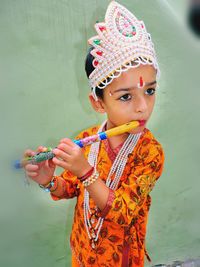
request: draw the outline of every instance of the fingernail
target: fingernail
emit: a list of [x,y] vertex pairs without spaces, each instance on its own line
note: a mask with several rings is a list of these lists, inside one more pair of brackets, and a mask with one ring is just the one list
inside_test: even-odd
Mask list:
[[57,149],[53,149],[52,151],[55,155],[57,153]]

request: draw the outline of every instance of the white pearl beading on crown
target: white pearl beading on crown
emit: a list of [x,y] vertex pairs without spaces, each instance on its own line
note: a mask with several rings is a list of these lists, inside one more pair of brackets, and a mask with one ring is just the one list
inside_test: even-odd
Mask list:
[[[160,76],[160,72],[154,47],[150,34],[147,33],[145,25],[143,21],[139,21],[130,11],[115,1],[112,1],[108,6],[105,17],[105,22],[97,23],[94,25],[98,35],[90,38],[87,42],[94,47],[90,54],[94,56],[93,65],[95,69],[89,76],[89,83],[93,91],[94,96],[96,96],[95,89],[97,87],[101,89],[105,88],[115,78],[119,77],[123,71],[127,71],[128,69],[137,67],[141,64],[152,64],[157,71],[158,78]],[[131,64],[135,61],[136,65]]]
[[[130,134],[124,143],[115,160],[114,161],[110,171],[106,180],[106,186],[113,190],[116,190],[118,186],[120,179],[122,175],[128,159],[128,155],[132,152],[138,141],[141,135],[141,133],[137,133],[139,134]],[[90,217],[92,213],[92,212],[90,208],[89,201],[89,194],[87,190],[85,188],[84,195],[84,221],[86,229],[89,239],[92,239],[92,248],[95,248],[95,243],[98,239],[99,234],[102,226],[103,224],[104,218],[99,217],[97,222],[94,228],[91,226],[95,223],[91,221]],[[90,151],[88,157],[88,161],[92,167],[93,165],[94,167],[96,172],[97,168],[97,158],[98,158],[100,142],[96,142],[91,145]],[[98,133],[103,131],[107,121],[105,121],[100,127],[98,131]],[[111,177],[115,172],[115,176],[113,180],[114,181],[111,181]],[[93,228],[95,230],[91,234],[90,231]]]

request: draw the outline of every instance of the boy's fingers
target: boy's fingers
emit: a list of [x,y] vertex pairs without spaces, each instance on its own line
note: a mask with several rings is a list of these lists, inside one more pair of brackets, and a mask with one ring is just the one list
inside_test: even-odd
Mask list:
[[64,138],[60,140],[60,143],[64,143],[70,146],[74,146],[74,142],[70,139],[68,138]]
[[29,149],[27,149],[24,153],[24,157],[34,156],[35,154],[35,152]]
[[26,174],[30,177],[34,177],[38,176],[38,173],[36,172],[27,172]]
[[57,155],[59,151],[62,151],[70,155],[72,152],[72,147],[68,144],[64,143],[60,143],[57,147],[58,148],[53,149],[53,154],[55,152]]
[[52,161],[52,159],[48,160],[45,161],[45,166],[49,168],[51,168],[55,166],[55,165]]
[[40,146],[39,146],[36,151],[36,152],[30,149],[25,150],[24,154],[22,155],[25,157],[31,157],[35,155],[35,154],[40,152],[44,152],[48,149],[46,147]]
[[26,171],[29,172],[35,171],[38,170],[39,166],[38,168],[38,165],[27,164],[25,167]]
[[39,152],[44,152],[48,149],[46,147],[40,146],[39,146],[36,151]]

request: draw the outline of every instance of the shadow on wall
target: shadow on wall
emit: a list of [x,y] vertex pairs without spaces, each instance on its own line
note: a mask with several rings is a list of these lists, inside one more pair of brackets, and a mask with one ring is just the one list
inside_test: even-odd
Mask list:
[[184,261],[175,261],[171,264],[167,265],[169,264],[158,264],[151,267],[200,267],[200,259],[189,259],[183,262]]
[[187,21],[190,28],[195,35],[199,38],[200,38],[200,0],[190,0],[189,5],[189,7],[187,17]]

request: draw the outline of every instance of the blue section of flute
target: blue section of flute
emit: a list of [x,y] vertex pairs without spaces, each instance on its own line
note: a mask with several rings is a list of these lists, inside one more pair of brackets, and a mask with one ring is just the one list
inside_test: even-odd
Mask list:
[[23,167],[22,166],[20,160],[16,160],[14,163],[14,167],[15,169],[19,169]]
[[100,140],[104,140],[107,139],[107,136],[105,132],[101,132],[97,135],[99,135]]
[[83,144],[81,140],[74,140],[72,141],[76,144],[81,148],[83,148]]

